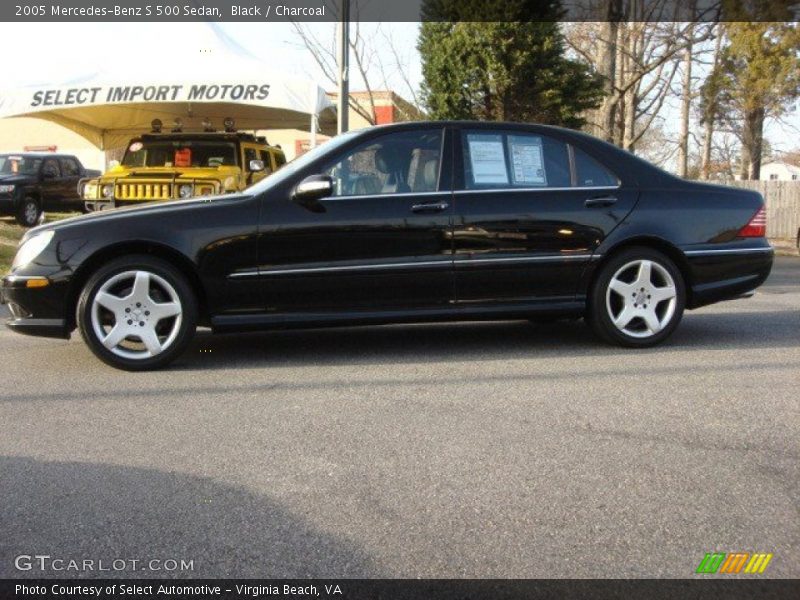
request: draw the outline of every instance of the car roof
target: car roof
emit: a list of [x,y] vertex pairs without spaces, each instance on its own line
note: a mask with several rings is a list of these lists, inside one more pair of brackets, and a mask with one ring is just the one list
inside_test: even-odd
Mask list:
[[71,154],[56,153],[52,152],[42,151],[37,152],[6,152],[0,153],[0,156],[21,157],[35,158],[42,157],[50,157],[57,158],[66,157],[75,158],[75,156]]

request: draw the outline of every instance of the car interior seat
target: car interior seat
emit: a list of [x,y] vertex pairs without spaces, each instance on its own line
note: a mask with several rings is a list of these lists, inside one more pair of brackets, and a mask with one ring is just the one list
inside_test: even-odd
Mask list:
[[389,149],[382,147],[377,150],[374,155],[375,167],[381,173],[387,175],[386,179],[381,190],[381,194],[396,193],[404,193],[412,191],[405,179],[402,166],[402,160],[397,154]]

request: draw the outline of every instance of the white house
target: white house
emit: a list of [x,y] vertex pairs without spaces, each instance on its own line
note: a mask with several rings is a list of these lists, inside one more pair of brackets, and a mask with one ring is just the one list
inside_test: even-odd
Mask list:
[[760,175],[760,180],[785,181],[800,181],[800,167],[795,166],[784,162],[770,162],[761,166]]

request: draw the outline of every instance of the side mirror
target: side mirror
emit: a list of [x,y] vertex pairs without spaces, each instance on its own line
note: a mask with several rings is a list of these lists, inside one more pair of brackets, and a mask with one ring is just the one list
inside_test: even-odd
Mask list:
[[249,161],[249,170],[252,172],[260,172],[265,170],[265,166],[264,161],[255,159]]
[[333,194],[333,181],[331,177],[326,175],[312,175],[302,180],[295,188],[292,194],[292,200],[305,208],[314,212],[324,212],[326,208],[318,201]]

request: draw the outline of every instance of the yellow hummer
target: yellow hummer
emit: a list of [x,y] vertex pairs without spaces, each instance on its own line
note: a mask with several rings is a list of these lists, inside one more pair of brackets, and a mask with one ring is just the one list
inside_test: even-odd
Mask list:
[[230,119],[225,119],[225,132],[216,132],[205,122],[203,132],[183,132],[179,120],[170,133],[161,133],[161,122],[156,119],[152,124],[152,132],[130,140],[121,162],[112,165],[106,173],[99,177],[81,180],[78,187],[88,212],[148,202],[176,200],[202,196],[238,192],[259,181],[286,163],[285,155],[279,146],[270,146],[265,138],[234,130]]

